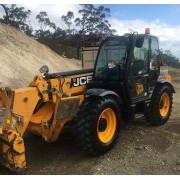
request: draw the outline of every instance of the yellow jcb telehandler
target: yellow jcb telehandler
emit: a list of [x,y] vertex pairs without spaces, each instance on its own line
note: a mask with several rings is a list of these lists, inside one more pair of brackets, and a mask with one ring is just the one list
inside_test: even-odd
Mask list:
[[174,89],[171,83],[167,80],[159,78],[160,72],[160,63],[158,38],[151,35],[147,30],[145,34],[126,34],[122,36],[110,37],[102,42],[98,52],[94,69],[55,73],[49,73],[47,66],[43,66],[39,71],[45,75],[35,77],[28,87],[14,90],[9,87],[0,87],[0,163],[13,171],[20,171],[26,168],[25,148],[23,137],[26,133],[30,133],[38,135],[48,142],[52,142],[56,141],[66,123],[72,121],[76,142],[80,149],[89,154],[94,155],[105,153],[113,147],[121,130],[120,120],[130,121],[136,113],[143,113],[148,123],[152,125],[162,125],[167,122],[171,114]]

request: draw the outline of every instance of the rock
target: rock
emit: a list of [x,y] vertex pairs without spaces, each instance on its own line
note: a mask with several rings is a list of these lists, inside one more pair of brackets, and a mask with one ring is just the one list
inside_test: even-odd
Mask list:
[[142,129],[141,131],[140,129],[139,134],[143,135],[144,133]]
[[149,149],[148,148],[148,146],[146,145],[138,145],[140,146],[134,148],[137,150]]
[[172,168],[173,171],[177,171],[179,169],[175,168]]
[[137,150],[141,150],[145,148],[143,147],[145,146],[141,145],[137,147],[134,148]]

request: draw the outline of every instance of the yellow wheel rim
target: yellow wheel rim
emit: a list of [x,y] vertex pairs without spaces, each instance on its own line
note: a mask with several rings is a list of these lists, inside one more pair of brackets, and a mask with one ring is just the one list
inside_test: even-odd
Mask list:
[[159,106],[160,112],[160,114],[163,118],[164,117],[168,114],[170,106],[170,98],[168,94],[169,93],[163,93],[161,97]]
[[110,108],[106,108],[101,114],[99,117],[97,127],[97,133],[99,138],[101,142],[106,143],[108,143],[113,137],[116,130],[116,116],[114,111]]

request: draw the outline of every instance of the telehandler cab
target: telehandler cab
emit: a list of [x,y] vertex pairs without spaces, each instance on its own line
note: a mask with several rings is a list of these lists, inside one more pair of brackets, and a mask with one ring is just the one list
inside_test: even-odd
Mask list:
[[130,121],[138,113],[143,113],[148,123],[152,125],[162,125],[166,123],[170,116],[172,108],[172,95],[175,91],[171,83],[167,80],[160,78],[160,59],[158,38],[149,34],[149,28],[144,35],[135,33],[122,36],[110,37],[103,41],[99,49],[94,69],[55,73],[49,73],[47,66],[42,67],[39,71],[45,75],[35,77],[28,87],[14,90],[8,87],[0,87],[0,94],[0,163],[6,167],[14,171],[21,171],[26,167],[25,150],[23,137],[27,132],[41,136],[45,141],[50,142],[56,141],[65,124],[72,121],[76,141],[80,149],[89,154],[94,155],[105,153],[113,147],[121,130],[120,120]]

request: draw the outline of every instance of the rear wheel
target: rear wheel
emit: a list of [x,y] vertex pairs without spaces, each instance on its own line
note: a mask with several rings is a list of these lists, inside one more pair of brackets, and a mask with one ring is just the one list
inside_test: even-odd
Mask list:
[[145,115],[147,122],[151,124],[152,125],[162,125],[166,123],[168,121],[171,114],[173,101],[172,92],[168,85],[161,85],[163,86],[159,86],[156,88],[152,98],[151,106],[150,106],[145,114]]
[[84,151],[85,153],[95,155],[99,154],[104,153],[111,149],[115,143],[118,136],[119,129],[120,125],[119,123],[120,117],[119,107],[115,100],[111,97],[101,98],[103,97],[93,98],[95,97],[91,97],[86,99],[85,100],[80,108],[79,112],[78,117],[75,121],[75,128],[74,132],[75,132],[76,141],[80,149]]

